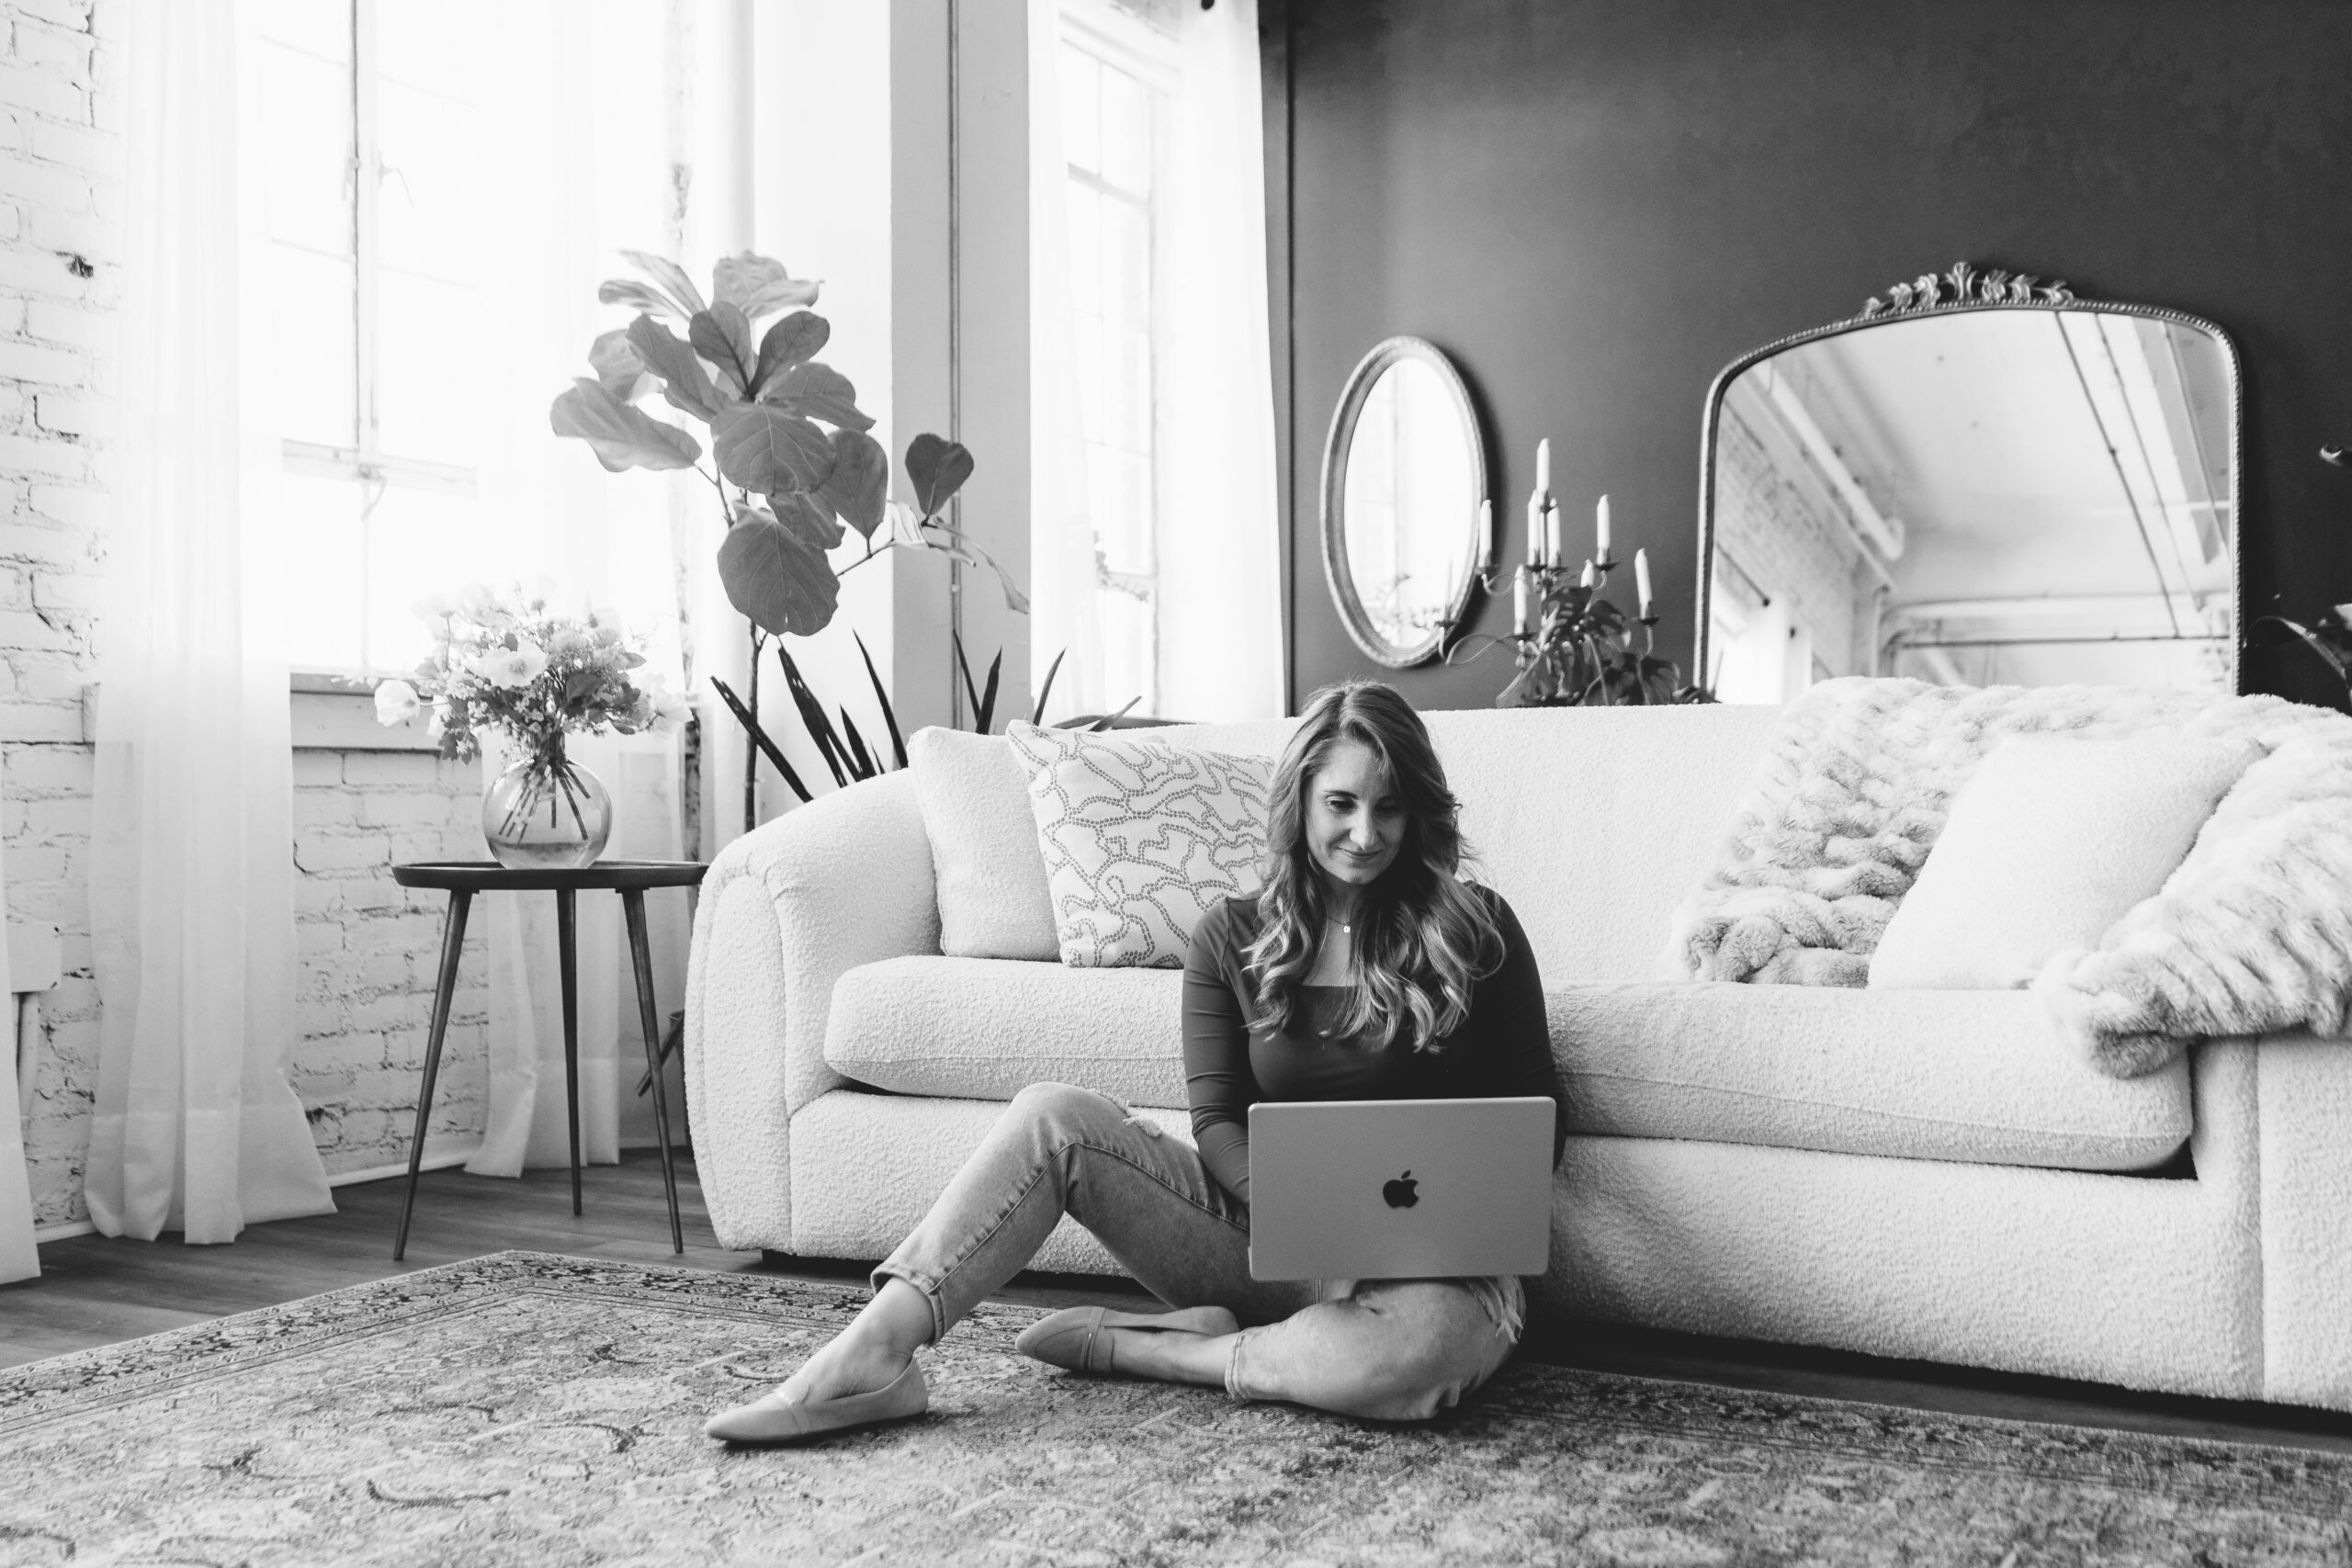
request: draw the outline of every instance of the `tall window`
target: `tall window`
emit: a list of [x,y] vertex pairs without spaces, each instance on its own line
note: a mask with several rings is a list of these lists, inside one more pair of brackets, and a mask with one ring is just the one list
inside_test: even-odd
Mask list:
[[268,230],[276,293],[277,419],[291,536],[288,653],[296,669],[379,672],[405,668],[422,655],[424,633],[409,608],[421,594],[493,570],[476,505],[476,442],[485,412],[476,367],[482,202],[478,156],[484,118],[467,0],[271,0],[264,6],[258,71],[269,140]]
[[1084,428],[1090,511],[1094,526],[1107,691],[1140,694],[1147,712],[1158,706],[1158,588],[1155,359],[1155,198],[1166,95],[1173,76],[1171,40],[1132,10],[1100,0],[1067,0],[1059,70],[1070,259],[1072,334]]

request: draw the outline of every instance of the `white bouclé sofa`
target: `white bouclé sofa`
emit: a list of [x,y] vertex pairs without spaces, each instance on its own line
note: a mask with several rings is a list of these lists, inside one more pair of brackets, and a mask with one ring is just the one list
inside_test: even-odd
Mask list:
[[[1486,879],[1517,908],[1541,963],[1573,1130],[1557,1176],[1552,1269],[1531,1291],[1538,1318],[1581,1317],[2086,1379],[2143,1388],[2352,1409],[2352,1043],[2288,1036],[2210,1043],[2150,1077],[2109,1079],[2081,1062],[2025,991],[1908,992],[1663,982],[1654,977],[1670,912],[1707,871],[1777,715],[1769,708],[1456,711],[1427,715]],[[1031,1080],[1073,1081],[1121,1098],[1172,1136],[1188,1137],[1174,970],[1070,970],[1052,962],[941,956],[940,886],[914,776],[903,771],[819,800],[729,845],[711,867],[699,905],[689,981],[685,1067],[698,1175],[721,1244],[811,1256],[878,1259],[910,1228],[1013,1092]],[[1169,742],[1273,754],[1292,722],[1155,731]],[[1066,1223],[1039,1268],[1115,1272],[1091,1238]]]

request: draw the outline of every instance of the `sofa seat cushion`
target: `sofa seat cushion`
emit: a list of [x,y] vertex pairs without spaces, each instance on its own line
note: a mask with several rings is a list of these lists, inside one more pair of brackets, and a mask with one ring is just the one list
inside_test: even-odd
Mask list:
[[1182,1058],[1181,970],[1143,968],[1072,969],[1058,963],[922,955],[894,958],[850,969],[836,983],[825,1037],[824,1058],[834,1070],[859,1082],[901,1094],[1003,1100],[1034,1082],[1057,1081],[1094,1089],[1131,1105],[1182,1109],[1188,1104]]
[[2092,1069],[2030,992],[1851,989],[1717,983],[1656,983],[1562,987],[1547,994],[1550,1027],[1574,1132],[1746,1144],[1911,1158],[2100,1171],[2139,1170],[2162,1164],[2182,1147],[2193,1126],[2188,1072],[2184,1059],[2143,1078],[2114,1079]]

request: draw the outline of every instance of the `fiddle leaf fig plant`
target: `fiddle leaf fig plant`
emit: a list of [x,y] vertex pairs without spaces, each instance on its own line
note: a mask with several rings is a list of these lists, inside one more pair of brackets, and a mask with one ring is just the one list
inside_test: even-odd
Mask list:
[[[905,454],[913,505],[888,502],[888,461],[848,378],[814,356],[830,342],[830,324],[814,311],[819,282],[791,277],[780,262],[747,252],[717,262],[708,299],[675,262],[639,252],[622,253],[642,276],[610,280],[599,287],[599,301],[635,308],[635,319],[595,338],[587,355],[592,371],[554,400],[549,418],[555,434],[583,440],[607,471],[696,469],[717,488],[727,528],[717,555],[719,576],[731,603],[764,636],[810,635],[830,624],[838,607],[839,578],[829,555],[854,529],[867,547],[853,566],[893,547],[929,551],[996,572],[1010,607],[1025,614],[1028,603],[1001,567],[942,514],[974,468],[972,455],[958,444],[927,434],[915,436]],[[687,426],[647,412],[655,392],[668,407],[707,425],[712,469],[702,468],[706,448]]]

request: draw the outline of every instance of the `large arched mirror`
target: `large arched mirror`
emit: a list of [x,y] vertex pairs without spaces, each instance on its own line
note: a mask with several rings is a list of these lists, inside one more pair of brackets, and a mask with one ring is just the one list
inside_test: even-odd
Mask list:
[[1715,380],[1705,418],[1697,670],[1724,702],[1781,702],[1830,675],[1892,675],[1963,685],[2092,683],[2236,690],[2238,635],[2239,369],[2234,347],[2214,324],[2165,309],[2080,301],[2066,288],[1964,265],[1899,287],[1852,319],[1744,355]]
[[1487,466],[1477,423],[1462,378],[1439,349],[1419,338],[1395,337],[1377,344],[1352,372],[1340,400],[1326,445],[1320,490],[1323,555],[1331,592],[1351,637],[1368,656],[1389,667],[1409,666],[1437,656],[1466,605],[1486,544]]

